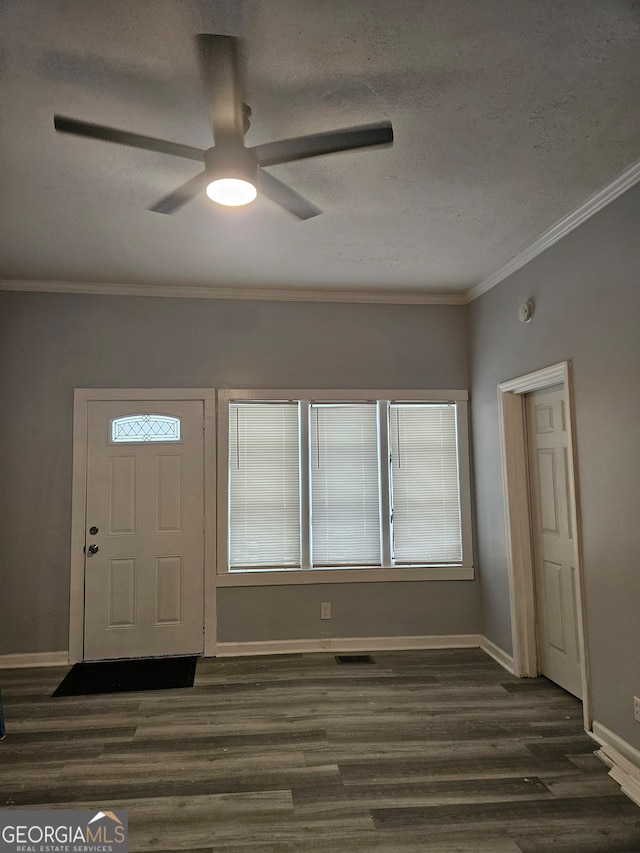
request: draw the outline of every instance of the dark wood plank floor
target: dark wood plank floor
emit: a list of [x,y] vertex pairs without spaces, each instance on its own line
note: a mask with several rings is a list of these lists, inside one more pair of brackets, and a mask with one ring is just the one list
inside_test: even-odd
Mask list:
[[375,653],[375,664],[337,664],[332,654],[200,660],[193,689],[52,699],[51,693],[68,670],[55,668],[0,671],[8,735],[0,745],[0,808],[57,807],[128,809],[131,851],[191,851],[195,853],[313,853],[400,853],[404,851],[451,853],[640,853],[640,809],[626,798],[593,753],[594,744],[583,731],[581,703],[545,679],[514,679],[480,650]]

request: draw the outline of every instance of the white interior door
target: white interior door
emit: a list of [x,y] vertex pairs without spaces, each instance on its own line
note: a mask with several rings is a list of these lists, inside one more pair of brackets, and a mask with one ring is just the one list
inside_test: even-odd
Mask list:
[[527,424],[534,552],[538,656],[540,672],[581,699],[582,687],[578,637],[576,575],[576,542],[571,520],[574,516],[572,505],[573,497],[569,477],[568,440],[564,387],[527,394]]
[[202,400],[146,401],[91,401],[88,405],[87,481],[85,568],[84,660],[95,660],[203,653],[203,589],[204,583],[203,404]]

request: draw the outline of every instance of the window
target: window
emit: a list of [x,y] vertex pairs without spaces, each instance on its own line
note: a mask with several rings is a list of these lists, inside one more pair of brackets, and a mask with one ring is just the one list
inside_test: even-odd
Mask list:
[[300,524],[298,406],[291,403],[265,403],[244,405],[234,404],[229,409],[229,478],[230,485],[229,516],[230,567],[287,567],[300,565]]
[[311,458],[310,463],[311,503],[311,564],[315,566],[380,565],[380,493],[377,415],[376,404],[345,404],[338,405],[326,404],[311,404]]
[[457,563],[462,561],[462,543],[456,421],[456,404],[390,404],[391,471],[392,475],[394,555],[396,563],[419,563],[425,561],[425,557],[431,562]]
[[375,579],[416,579],[416,569],[437,569],[436,577],[472,577],[471,534],[468,467],[466,392],[412,392],[409,400],[396,395],[364,399],[366,394],[351,392],[279,392],[289,399],[276,399],[273,392],[224,392],[219,392],[221,472],[229,472],[220,492],[220,571],[230,576],[278,574],[309,582],[340,574],[356,580],[376,572]]
[[180,418],[167,415],[143,413],[116,418],[111,421],[111,443],[122,443],[160,441],[165,442],[169,441],[180,442]]

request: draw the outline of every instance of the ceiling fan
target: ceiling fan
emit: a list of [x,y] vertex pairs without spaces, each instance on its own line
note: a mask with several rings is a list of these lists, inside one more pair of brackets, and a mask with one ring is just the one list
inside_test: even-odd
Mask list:
[[318,215],[322,211],[263,168],[269,166],[337,152],[393,144],[393,128],[388,121],[280,140],[251,147],[245,147],[244,136],[248,129],[251,110],[244,102],[240,47],[240,39],[225,35],[201,34],[195,38],[208,103],[215,145],[206,150],[58,115],[53,116],[56,131],[173,155],[205,163],[203,171],[161,199],[149,209],[155,212],[171,214],[203,190],[216,202],[230,206],[241,206],[253,200],[259,192],[302,220]]

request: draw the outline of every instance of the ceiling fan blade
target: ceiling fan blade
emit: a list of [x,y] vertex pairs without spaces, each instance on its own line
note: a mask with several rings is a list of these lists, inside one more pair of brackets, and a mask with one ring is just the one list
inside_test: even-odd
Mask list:
[[392,145],[394,136],[391,122],[386,121],[377,123],[276,141],[256,146],[251,149],[257,154],[259,166],[268,166],[343,151],[380,145]]
[[242,143],[244,132],[243,101],[243,78],[241,58],[240,39],[230,36],[207,34],[199,34],[196,38],[200,65],[207,99],[209,106],[211,123],[216,146],[223,146],[227,143]]
[[197,175],[158,201],[156,204],[149,208],[150,211],[166,214],[171,214],[193,198],[202,190],[206,187],[208,180],[206,172],[202,172]]
[[54,126],[57,131],[152,151],[169,154],[201,162],[204,160],[204,150],[193,147],[96,124],[86,122],[54,114]]
[[305,220],[321,214],[321,210],[281,181],[260,168],[258,175],[258,190],[263,194],[301,220]]

